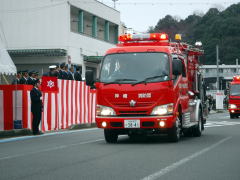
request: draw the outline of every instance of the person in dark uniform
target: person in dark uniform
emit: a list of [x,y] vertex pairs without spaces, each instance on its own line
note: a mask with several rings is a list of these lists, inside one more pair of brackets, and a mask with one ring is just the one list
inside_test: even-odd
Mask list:
[[60,67],[58,75],[58,79],[63,79],[63,73],[65,70],[64,71],[65,65],[65,63],[61,63],[63,64],[60,64]]
[[58,73],[56,69],[58,67],[56,65],[52,65],[50,66],[49,67],[49,72],[43,74],[43,76],[57,77],[58,77]]
[[68,80],[68,72],[67,74],[68,70],[68,64],[65,64],[65,65],[62,72],[62,79],[67,80]]
[[29,78],[27,80],[27,84],[32,85],[34,85],[36,80],[35,75],[36,77],[36,72],[34,71],[30,71],[29,74]]
[[39,125],[41,120],[42,108],[43,108],[42,101],[42,94],[40,90],[39,89],[40,85],[40,81],[39,80],[35,80],[37,81],[34,81],[34,86],[30,93],[31,101],[31,111],[33,116],[32,125],[32,129],[33,135],[37,135],[42,134],[39,130]]
[[74,67],[75,66],[71,65],[70,70],[66,73],[68,73],[68,80],[75,80],[74,75]]
[[20,84],[20,80],[22,77],[21,71],[18,71],[15,78],[12,82],[12,85],[19,84]]
[[28,70],[24,70],[23,72],[22,70],[22,78],[20,80],[20,84],[27,84],[28,72]]
[[76,72],[74,73],[74,77],[76,81],[82,81],[81,73],[80,70],[80,66],[77,66],[76,68]]
[[35,73],[35,79],[38,80],[40,79],[39,74],[39,72],[37,70]]

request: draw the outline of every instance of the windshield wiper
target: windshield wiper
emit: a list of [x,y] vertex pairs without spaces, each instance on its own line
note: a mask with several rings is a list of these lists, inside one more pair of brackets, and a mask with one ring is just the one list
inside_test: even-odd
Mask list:
[[124,78],[126,79],[117,79],[111,82],[107,82],[103,84],[105,85],[112,84],[120,84],[120,82],[125,81],[138,81],[135,79],[128,79]]
[[158,78],[167,76],[169,75],[164,74],[162,75],[160,75],[146,78],[144,80],[140,81],[137,82],[132,84],[132,86],[136,85],[137,84],[145,83],[146,85],[147,81]]

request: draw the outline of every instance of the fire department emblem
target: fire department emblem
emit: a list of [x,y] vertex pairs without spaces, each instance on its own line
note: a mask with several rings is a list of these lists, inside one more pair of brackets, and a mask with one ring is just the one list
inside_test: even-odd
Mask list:
[[132,100],[129,102],[129,103],[131,107],[134,107],[136,105],[136,101]]
[[49,80],[51,81],[47,81],[47,86],[51,88],[55,86],[53,81]]

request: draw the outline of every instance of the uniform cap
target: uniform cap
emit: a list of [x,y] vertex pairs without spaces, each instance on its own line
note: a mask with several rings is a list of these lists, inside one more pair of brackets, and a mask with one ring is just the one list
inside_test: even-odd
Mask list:
[[54,69],[58,66],[54,65],[51,65],[50,67],[49,65],[49,69]]
[[37,79],[33,81],[33,85],[37,85],[36,84],[41,82],[39,81],[41,80]]
[[60,65],[60,69],[61,68],[65,67],[65,63],[61,63]]
[[29,76],[33,75],[31,74],[35,74],[37,73],[33,70],[29,72]]

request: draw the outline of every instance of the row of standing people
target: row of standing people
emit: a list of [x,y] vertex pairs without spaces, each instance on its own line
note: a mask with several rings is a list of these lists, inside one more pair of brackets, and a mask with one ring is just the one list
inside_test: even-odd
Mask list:
[[74,67],[72,64],[70,68],[68,68],[68,64],[62,63],[59,67],[55,65],[49,66],[49,71],[48,73],[44,73],[43,76],[47,76],[56,77],[59,79],[70,80],[82,81],[81,73],[80,70],[81,70],[80,66],[76,66],[74,72]]
[[16,77],[12,82],[12,84],[23,84],[34,85],[36,80],[39,80],[39,73],[36,71],[31,71],[26,70],[22,71],[18,71]]
[[[47,76],[56,77],[59,79],[70,80],[82,81],[81,71],[80,73],[81,68],[78,66],[75,67],[75,73],[73,64],[68,70],[68,64],[62,63],[59,67],[55,65],[53,65],[49,66],[49,72],[43,74],[43,76]],[[18,71],[16,76],[14,80],[13,79],[12,84],[23,84],[34,85],[35,81],[40,79],[39,77],[39,73],[36,71],[31,71],[26,70],[22,71]]]

